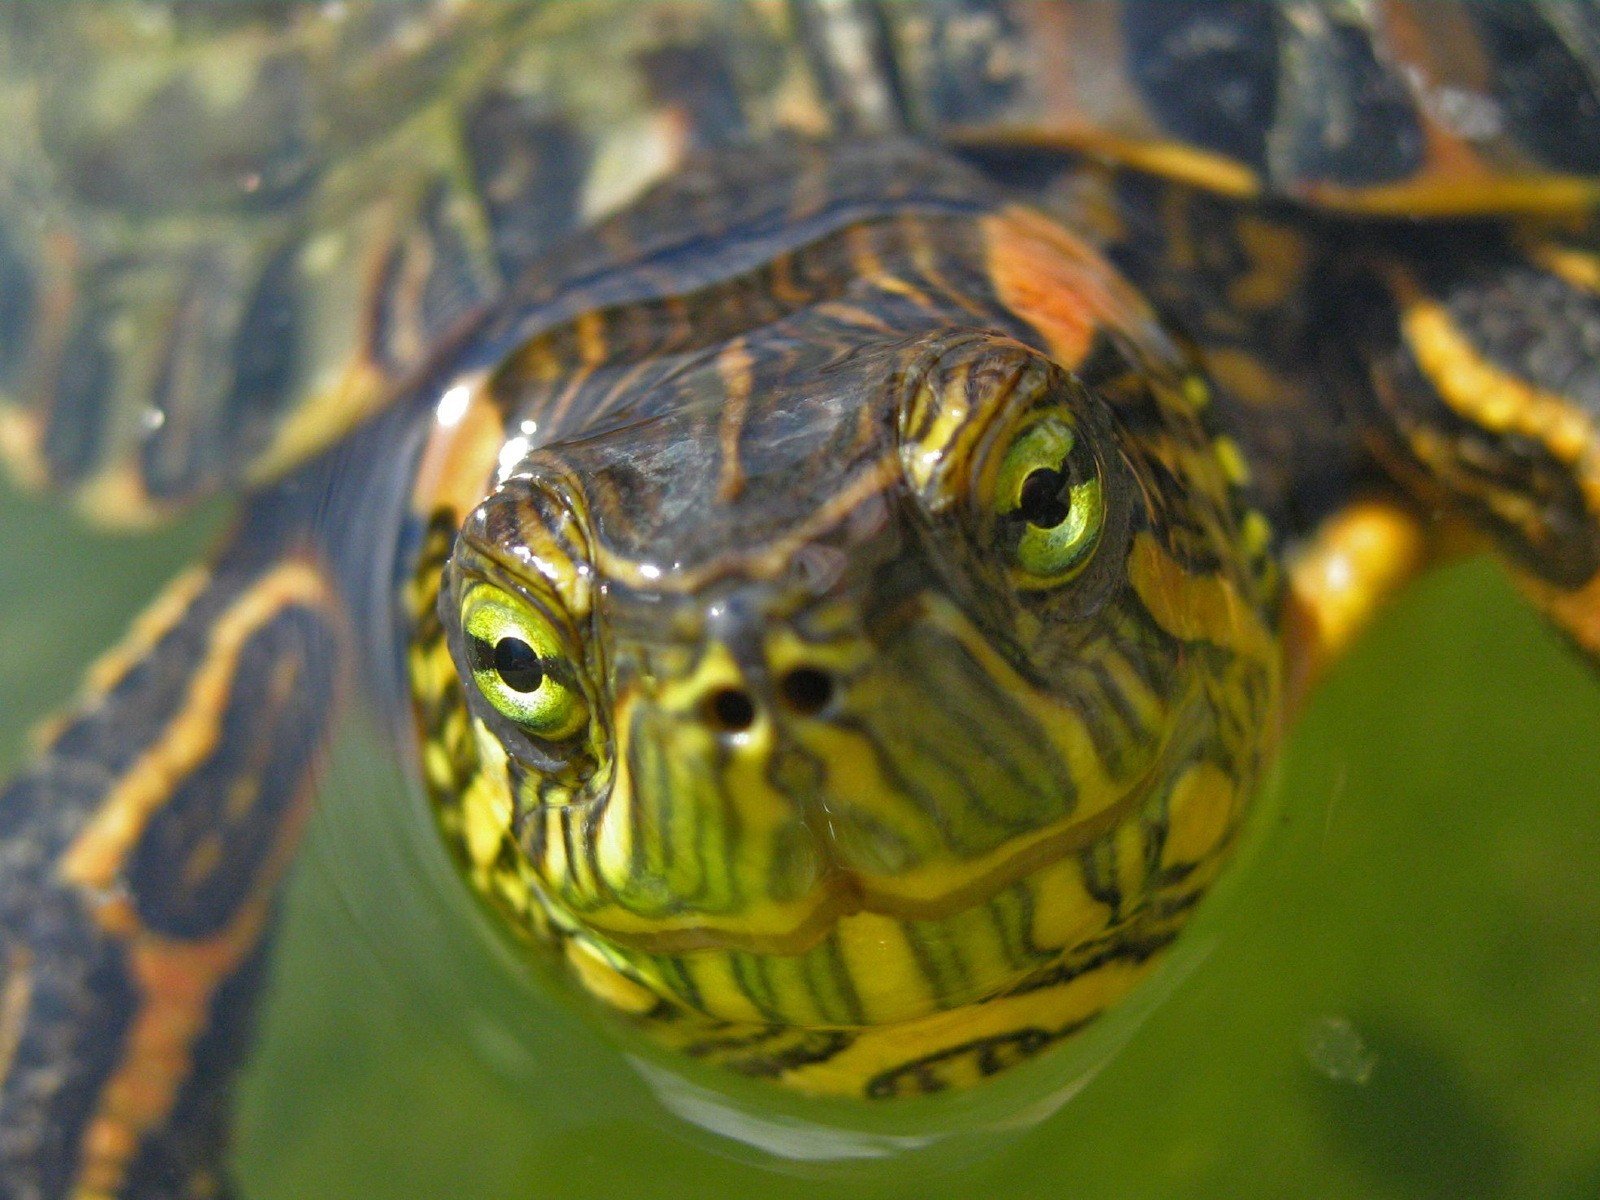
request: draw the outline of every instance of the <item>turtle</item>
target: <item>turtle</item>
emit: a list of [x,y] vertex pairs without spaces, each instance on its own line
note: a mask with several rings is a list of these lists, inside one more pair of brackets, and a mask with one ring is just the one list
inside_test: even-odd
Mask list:
[[1264,772],[1305,693],[1403,583],[1460,546],[1490,546],[1581,656],[1600,657],[1600,11],[1590,4],[1100,3],[487,4],[128,3],[9,8],[1,15],[0,444],[20,481],[58,488],[93,520],[139,526],[226,492],[238,515],[210,562],[180,576],[102,659],[0,799],[0,1194],[132,1198],[226,1196],[228,1106],[266,964],[275,903],[343,697],[360,688],[388,717],[420,796],[392,819],[431,821],[461,880],[507,938],[603,1020],[689,1076],[869,1107],[974,1087],[1079,1039],[1158,971],[1245,836]]

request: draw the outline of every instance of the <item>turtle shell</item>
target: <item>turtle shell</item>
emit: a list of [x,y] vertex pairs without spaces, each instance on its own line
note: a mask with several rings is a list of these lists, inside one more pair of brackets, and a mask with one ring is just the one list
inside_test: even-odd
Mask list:
[[787,132],[808,136],[923,134],[966,145],[1018,145],[1088,153],[1218,192],[1385,214],[1574,210],[1600,195],[1600,9],[1591,3],[1357,5],[1326,0],[1124,0],[1120,3],[791,4],[737,7],[680,0],[582,5],[443,1],[216,4],[128,2],[7,7],[0,15],[0,110],[10,135],[0,146],[0,449],[24,483],[65,487],[96,520],[125,524],[150,520],[199,496],[272,478],[373,412],[458,324],[562,235],[620,206],[696,147]]
[[1122,0],[1118,3],[979,5],[887,8],[903,91],[918,123],[954,139],[1073,147],[1235,197],[1265,196],[1360,213],[1432,216],[1582,208],[1600,198],[1600,9],[1590,0],[1492,4],[1450,2],[1364,4],[1337,0]]

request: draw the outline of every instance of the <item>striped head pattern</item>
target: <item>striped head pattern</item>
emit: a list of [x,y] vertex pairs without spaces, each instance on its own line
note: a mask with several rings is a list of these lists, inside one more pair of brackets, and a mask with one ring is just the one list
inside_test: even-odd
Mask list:
[[812,1090],[895,1094],[883,1080],[962,1031],[957,1012],[998,1037],[1036,1028],[1035,1049],[1075,1021],[1070,984],[1119,965],[1092,1004],[1106,1004],[1169,941],[1231,842],[1275,712],[1277,661],[1251,520],[1204,416],[1205,398],[1137,299],[1084,247],[1030,212],[908,197],[832,206],[819,188],[818,212],[780,243],[758,222],[719,231],[720,262],[678,250],[622,303],[598,304],[521,334],[488,385],[506,425],[525,431],[453,541],[436,608],[464,705],[426,731],[435,744],[471,728],[430,776],[445,826],[479,889],[526,929],[556,941],[589,989],[648,1024],[824,1036],[827,1049],[764,1066],[775,1044],[755,1037],[730,1065]]

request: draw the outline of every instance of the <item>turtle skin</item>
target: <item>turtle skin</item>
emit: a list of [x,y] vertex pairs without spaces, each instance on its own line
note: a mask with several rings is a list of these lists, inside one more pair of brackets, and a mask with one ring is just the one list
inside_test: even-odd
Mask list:
[[370,682],[416,767],[447,853],[513,939],[569,977],[573,994],[686,1070],[739,1073],[782,1089],[882,1100],[971,1085],[1071,1038],[1157,968],[1237,843],[1282,717],[1382,599],[1430,560],[1440,510],[1498,548],[1533,597],[1581,649],[1600,653],[1597,341],[1595,18],[1587,6],[1391,8],[1381,22],[1335,5],[810,5],[583,13],[558,6],[236,9],[146,4],[7,13],[3,78],[23,134],[6,150],[4,277],[4,444],[25,478],[62,485],[104,520],[145,521],[217,488],[242,489],[239,521],[210,566],[182,576],[91,675],[84,696],[0,799],[0,925],[5,938],[0,1154],[5,1195],[225,1195],[226,1111],[262,973],[275,894],[309,807],[318,753],[351,676]]

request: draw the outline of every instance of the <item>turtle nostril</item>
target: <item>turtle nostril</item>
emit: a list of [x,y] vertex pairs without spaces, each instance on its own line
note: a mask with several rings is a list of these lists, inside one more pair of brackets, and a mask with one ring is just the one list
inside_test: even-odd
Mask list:
[[725,732],[741,732],[749,729],[756,719],[755,705],[749,695],[742,690],[734,688],[724,688],[711,695],[706,702],[707,717],[710,724]]
[[798,712],[805,715],[814,715],[822,711],[832,700],[834,688],[833,680],[829,674],[819,669],[802,667],[792,670],[783,677],[781,684],[782,695],[789,705]]

